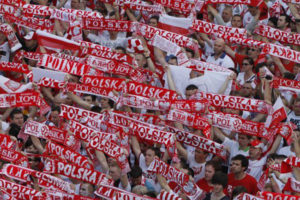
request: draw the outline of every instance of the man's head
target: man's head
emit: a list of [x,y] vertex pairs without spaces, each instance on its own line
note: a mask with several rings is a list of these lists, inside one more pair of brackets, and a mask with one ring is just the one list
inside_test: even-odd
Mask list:
[[293,105],[293,110],[296,116],[300,116],[300,97],[298,97],[294,100]]
[[241,15],[234,15],[231,20],[231,23],[232,27],[237,28],[242,28],[243,23],[242,20],[243,22]]
[[86,1],[84,0],[71,0],[71,7],[72,9],[85,10],[86,5]]
[[249,158],[252,160],[256,160],[260,158],[262,154],[264,146],[263,142],[262,142],[259,140],[254,140],[249,144],[251,145],[249,151]]
[[240,96],[249,98],[253,95],[254,89],[252,86],[252,84],[255,84],[251,82],[252,81],[248,81],[242,85],[241,88],[240,92]]
[[224,189],[225,188],[226,188],[228,183],[228,179],[227,174],[225,174],[221,172],[216,172],[212,178],[213,190],[214,193],[221,193]]
[[195,160],[200,163],[201,163],[205,162],[208,155],[209,155],[208,152],[198,149],[195,149]]
[[172,55],[168,55],[170,56],[166,56],[166,62],[171,65],[178,65],[178,61],[176,56]]
[[245,173],[246,169],[247,170],[249,163],[248,159],[244,156],[240,154],[236,155],[236,156],[232,158],[230,167],[230,171],[235,174]]
[[145,153],[145,161],[147,166],[149,166],[155,158],[156,157],[158,157],[159,159],[160,155],[160,150],[158,148],[154,147],[151,147],[147,149]]
[[248,57],[253,58],[251,59],[256,60],[260,54],[260,49],[259,48],[255,48],[251,47],[253,48],[248,48],[247,53]]
[[226,6],[223,11],[222,13],[222,17],[225,23],[226,23],[230,21],[232,17],[232,6]]
[[88,103],[90,104],[94,104],[94,103],[96,100],[96,96],[89,94],[84,94],[83,96],[83,100]]
[[12,123],[16,124],[17,126],[22,127],[22,126],[24,122],[24,116],[21,110],[17,108],[15,108],[15,110],[14,108],[10,114],[10,118]]
[[88,183],[82,183],[80,186],[79,195],[87,197],[94,197],[93,192],[94,192],[94,188],[92,184]]
[[114,101],[108,98],[102,97],[100,100],[100,104],[102,109],[109,109],[113,108],[114,104]]
[[157,27],[159,20],[159,16],[155,16],[157,15],[153,16],[149,19],[149,21],[148,25],[153,27]]
[[248,10],[251,15],[254,16],[256,15],[259,9],[258,7],[250,6],[248,6]]
[[225,48],[225,41],[223,39],[219,38],[215,40],[214,45],[214,54],[218,56],[222,54],[224,52]]
[[252,71],[254,64],[254,63],[253,59],[249,57],[245,57],[242,62],[242,66],[241,71],[244,72],[248,72]]
[[221,169],[221,167],[219,163],[215,161],[209,160],[211,161],[206,162],[205,169],[205,175],[204,177],[206,181],[210,182],[212,179],[212,178],[216,171],[220,171]]
[[186,88],[185,94],[186,98],[186,99],[190,99],[190,97],[197,93],[198,89],[198,87],[192,84],[190,86],[189,84]]
[[51,111],[50,119],[52,123],[53,122],[56,126],[59,124],[60,118],[59,116],[60,112],[60,107],[58,106],[54,106]]
[[109,168],[109,174],[112,178],[114,181],[115,181],[121,178],[121,170],[119,166],[115,163],[112,163]]
[[134,166],[131,170],[130,174],[131,178],[132,184],[133,187],[137,185],[141,185],[142,183],[142,169],[138,166]]
[[281,30],[284,30],[289,27],[291,20],[289,16],[282,14],[278,19],[277,24],[277,28]]
[[247,147],[248,146],[250,142],[251,136],[242,134],[238,134],[238,142],[240,147]]

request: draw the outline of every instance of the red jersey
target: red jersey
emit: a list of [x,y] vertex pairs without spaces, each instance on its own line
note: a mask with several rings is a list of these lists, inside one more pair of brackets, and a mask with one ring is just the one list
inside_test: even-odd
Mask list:
[[212,191],[213,187],[214,186],[210,186],[206,180],[204,179],[206,178],[203,178],[201,179],[196,183],[199,187],[201,189],[208,193]]
[[255,195],[259,189],[258,190],[257,183],[257,182],[255,178],[247,174],[246,175],[243,179],[239,180],[236,180],[234,177],[234,173],[233,175],[232,173],[228,175],[228,184],[227,191],[228,189],[228,194],[231,194],[233,190],[236,186],[243,186],[247,189],[247,193]]

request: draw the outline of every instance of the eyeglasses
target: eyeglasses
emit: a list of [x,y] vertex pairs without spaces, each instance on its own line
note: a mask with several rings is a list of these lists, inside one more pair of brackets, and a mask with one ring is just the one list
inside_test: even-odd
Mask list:
[[251,65],[248,63],[242,63],[243,67],[245,65]]

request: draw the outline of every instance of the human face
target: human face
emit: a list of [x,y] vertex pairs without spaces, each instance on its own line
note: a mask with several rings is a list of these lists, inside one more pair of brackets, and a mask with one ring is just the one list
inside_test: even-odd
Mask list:
[[212,178],[215,172],[215,168],[214,170],[213,166],[209,165],[206,165],[205,168],[205,177],[204,177],[206,181],[211,181]]
[[237,174],[243,172],[244,170],[241,163],[241,160],[233,160],[231,163],[230,167],[230,171],[235,174]]
[[296,116],[300,116],[300,101],[296,101],[293,106],[293,110]]
[[24,121],[24,117],[22,113],[17,113],[19,114],[16,114],[13,116],[12,123],[14,123],[19,126],[21,127],[23,125]]
[[168,64],[173,65],[179,65],[177,63],[177,59],[175,58],[171,58],[168,62]]
[[280,16],[278,19],[277,24],[277,28],[282,30],[285,29],[288,24],[286,21],[286,17],[284,16]]
[[195,152],[195,160],[198,162],[205,162],[206,156],[207,154],[203,151],[199,149],[196,149]]
[[0,44],[3,44],[6,40],[6,38],[5,33],[4,35],[1,31],[0,33]]
[[249,158],[252,159],[259,159],[261,155],[261,148],[258,148],[251,146],[249,150]]
[[238,142],[240,147],[244,147],[248,146],[250,141],[246,135],[239,134],[238,137]]
[[146,152],[145,157],[145,161],[147,166],[149,166],[151,164],[155,157],[155,153],[152,149],[148,149]]
[[248,48],[247,54],[249,57],[255,60],[259,55],[260,54],[260,50],[257,48],[250,48],[249,50]]
[[90,96],[85,96],[84,95],[83,100],[90,104],[94,103],[93,102],[92,97]]
[[248,60],[243,60],[242,64],[242,68],[241,71],[244,72],[248,72],[252,70],[253,65],[250,64]]
[[121,175],[120,170],[119,171],[118,167],[112,166],[114,167],[110,167],[109,171],[109,175],[111,176],[114,181],[115,181],[119,179],[120,179]]
[[51,114],[51,121],[56,125],[58,125],[60,119],[59,116],[59,112],[57,111],[52,111]]
[[255,16],[257,14],[258,8],[257,7],[249,6],[248,5],[248,10],[252,16]]
[[143,184],[142,183],[142,176],[136,178],[132,178],[132,185],[134,186]]
[[107,98],[101,98],[100,102],[101,108],[106,109],[110,108],[110,106],[108,102],[109,102],[109,99]]
[[222,13],[222,17],[224,21],[225,23],[226,21],[226,23],[230,21],[232,16],[232,9],[230,8],[225,9],[227,8],[225,8]]
[[223,40],[219,39],[217,39],[214,44],[214,53],[217,55],[221,55],[219,54],[223,53],[225,46],[225,44]]
[[158,23],[156,19],[152,18],[149,20],[149,26],[156,27],[157,27],[157,25]]
[[224,189],[222,185],[218,184],[213,184],[213,192],[216,193],[221,193],[223,190]]
[[252,94],[252,89],[253,91],[251,84],[250,83],[246,83],[241,87],[240,94],[241,92],[241,96],[246,97],[250,97]]
[[145,57],[141,54],[136,54],[135,57],[135,59],[139,67],[143,67],[146,63],[146,61]]
[[81,185],[79,193],[81,196],[86,196],[87,197],[91,196],[91,192],[89,188],[89,184],[84,183],[84,184]]
[[186,99],[190,99],[192,95],[193,96],[195,93],[196,95],[197,89],[193,89],[195,90],[186,90],[185,94],[186,98]]
[[232,18],[231,23],[232,27],[239,28],[243,27],[242,26],[242,18],[239,16],[235,16],[233,17]]

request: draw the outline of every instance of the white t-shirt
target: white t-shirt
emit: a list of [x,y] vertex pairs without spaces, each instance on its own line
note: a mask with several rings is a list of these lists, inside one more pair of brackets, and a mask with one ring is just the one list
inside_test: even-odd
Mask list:
[[124,38],[124,33],[120,32],[118,33],[117,38],[116,40],[112,40],[111,41],[110,36],[108,31],[103,31],[102,34],[94,35],[96,34],[88,34],[87,38],[91,40],[92,42],[100,44],[100,45],[114,49],[119,46],[126,48],[127,46],[127,40],[128,40],[125,36]]
[[239,147],[239,146],[238,142],[237,142],[226,137],[222,144],[223,145],[228,149],[230,154],[229,161],[230,163],[232,158],[233,157],[239,154],[246,156],[246,157],[250,155],[248,153],[249,151],[240,150]]
[[157,180],[156,174],[152,174],[148,173],[148,170],[147,172],[149,166],[146,165],[145,158],[143,154],[141,153],[139,157],[139,165],[142,170],[143,174],[143,175],[149,183],[151,186],[152,187],[154,188],[155,192],[159,193],[161,189],[161,187]]
[[0,61],[4,61],[7,62],[9,61],[10,53],[10,48],[8,42],[4,42],[1,46],[0,44],[0,53],[1,51],[0,56]]
[[240,85],[244,85],[246,83],[244,82],[250,81],[254,81],[255,77],[255,74],[253,74],[250,78],[249,77],[246,81],[244,77],[245,77],[245,72],[240,72],[237,77],[237,83],[238,81]]
[[189,150],[187,152],[188,159],[187,161],[189,165],[189,166],[194,172],[194,181],[196,182],[202,178],[204,177],[205,173],[205,166],[206,162],[202,163],[197,163],[195,160],[195,151]]
[[296,116],[294,112],[295,111],[290,111],[292,112],[288,113],[287,120],[289,122],[291,122],[295,124],[295,126],[296,124],[299,130],[300,127],[300,116]]
[[258,182],[263,172],[263,166],[266,164],[267,156],[265,156],[258,160],[250,160],[249,158],[249,165],[247,171],[248,174],[252,176],[253,176]]
[[280,149],[279,150],[277,153],[279,155],[284,155],[288,157],[292,156],[296,156],[296,154],[295,153],[291,151],[291,146],[288,146],[284,147]]
[[214,54],[212,54],[207,58],[206,62],[218,65],[223,67],[230,68],[234,68],[235,65],[234,64],[233,60],[225,53],[224,53],[217,59],[215,59]]

